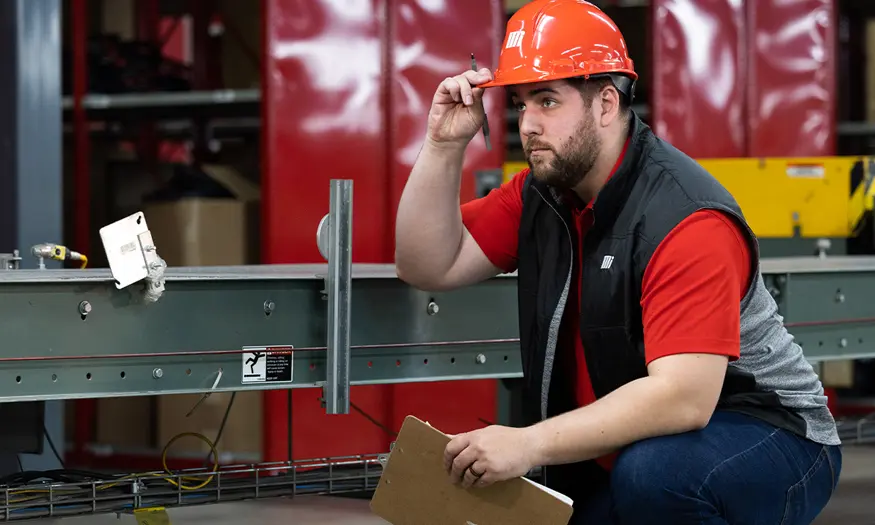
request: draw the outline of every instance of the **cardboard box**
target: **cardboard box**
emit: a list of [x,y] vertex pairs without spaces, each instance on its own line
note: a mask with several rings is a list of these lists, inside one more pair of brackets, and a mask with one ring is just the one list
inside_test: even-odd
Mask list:
[[865,88],[866,92],[866,110],[867,120],[871,122],[875,121],[875,19],[871,19],[866,21],[864,40],[865,38],[865,50],[866,62],[865,66],[866,80],[866,84]]
[[227,28],[220,37],[222,78],[223,86],[228,89],[255,89],[261,85],[261,69],[260,64],[264,63],[262,37],[262,21],[264,10],[257,2],[248,2],[237,0],[219,0],[219,9],[225,20],[229,21]]
[[[258,204],[260,200],[260,188],[232,168],[222,165],[204,165],[200,171],[233,197],[188,197],[149,202],[143,210],[159,254],[171,266],[243,265],[257,263]],[[203,394],[166,395],[157,397],[156,445],[160,450],[178,434],[191,432],[200,434],[215,442],[231,397],[231,393],[214,393],[201,402]],[[248,462],[260,460],[262,444],[262,392],[237,392],[220,440],[216,442],[221,462]],[[207,457],[210,449],[204,442],[194,437],[184,437],[175,442],[167,452],[170,457]]]
[[139,397],[103,398],[98,400],[96,423],[96,442],[102,445],[107,445],[117,452],[123,452],[129,450],[138,450],[154,448],[153,424],[154,414],[154,396],[141,396]]
[[[237,392],[220,439],[216,441],[220,428],[231,399],[232,393],[213,393],[197,405],[204,396],[199,394],[168,395],[158,397],[159,412],[157,422],[158,449],[162,448],[180,433],[191,432],[201,434],[215,443],[221,463],[256,462],[261,461],[262,441],[262,392],[255,391]],[[210,450],[205,442],[195,437],[184,437],[177,440],[168,450],[168,457],[208,457]]]
[[821,381],[826,388],[852,388],[854,385],[854,360],[838,360],[836,361],[827,361],[822,363],[820,369]]
[[253,264],[258,262],[258,207],[261,189],[229,166],[204,165],[202,172],[227,191],[234,198],[208,197],[186,197],[170,200],[151,201],[143,206],[143,211],[159,253],[169,266],[204,266]]

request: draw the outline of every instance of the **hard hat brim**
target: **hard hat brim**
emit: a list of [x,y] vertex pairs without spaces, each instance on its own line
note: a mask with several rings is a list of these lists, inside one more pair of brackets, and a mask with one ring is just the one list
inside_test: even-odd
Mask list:
[[498,75],[494,80],[475,86],[484,89],[488,88],[547,82],[582,77],[586,78],[594,76],[600,76],[608,74],[615,74],[628,76],[633,80],[637,80],[638,76],[633,69],[615,69],[613,70],[603,71],[587,74],[577,70],[568,72],[563,74],[551,73],[542,73],[534,75],[529,72],[517,75],[512,74]]

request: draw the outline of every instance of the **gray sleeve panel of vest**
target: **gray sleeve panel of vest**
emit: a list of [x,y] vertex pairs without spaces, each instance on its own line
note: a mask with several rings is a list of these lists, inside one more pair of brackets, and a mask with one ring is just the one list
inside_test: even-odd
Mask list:
[[750,300],[742,307],[740,315],[740,358],[729,365],[737,372],[752,379],[756,385],[754,391],[745,393],[741,397],[751,400],[754,405],[766,407],[776,404],[798,417],[797,423],[805,427],[797,430],[808,438],[822,444],[835,445],[840,443],[834,419],[828,409],[823,387],[814,369],[805,357],[802,349],[786,328],[775,301],[767,289],[761,276],[757,276]]

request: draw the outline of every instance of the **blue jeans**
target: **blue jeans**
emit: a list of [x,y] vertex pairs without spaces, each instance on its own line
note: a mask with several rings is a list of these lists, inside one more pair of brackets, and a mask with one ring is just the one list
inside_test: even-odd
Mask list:
[[838,482],[842,460],[840,447],[819,445],[757,419],[737,413],[718,411],[703,430],[644,440],[629,446],[618,456],[609,480],[579,505],[576,500],[571,525],[666,525],[809,525],[829,501]]

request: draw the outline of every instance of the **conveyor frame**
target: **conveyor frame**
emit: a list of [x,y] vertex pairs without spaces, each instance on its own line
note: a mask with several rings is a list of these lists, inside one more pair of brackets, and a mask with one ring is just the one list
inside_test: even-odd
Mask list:
[[[437,295],[416,291],[399,280],[391,265],[352,265],[352,180],[331,180],[330,210],[320,225],[315,239],[327,265],[267,265],[232,267],[179,268],[148,274],[147,269],[161,266],[145,217],[140,212],[100,230],[111,269],[75,270],[13,270],[0,272],[5,344],[0,347],[0,402],[276,389],[322,386],[327,413],[348,413],[350,385],[462,379],[509,378],[522,376],[515,316],[503,307],[516,303],[511,279],[495,279],[476,287]],[[140,287],[127,284],[133,274],[162,293],[147,300]]]
[[[4,343],[0,349],[0,402],[316,387],[331,384],[333,395],[325,403],[328,412],[345,413],[349,385],[521,377],[515,275],[503,275],[461,290],[428,294],[399,281],[392,265],[350,264],[351,226],[336,222],[350,220],[351,188],[336,180],[332,188],[332,206],[318,240],[329,264],[172,268],[164,274],[165,291],[157,302],[144,301],[138,286],[119,289],[111,270],[0,270]],[[810,362],[875,356],[875,257],[826,257],[763,259],[762,275],[787,325],[801,343]],[[22,488],[9,488],[0,504],[0,519],[12,520],[49,515],[120,512],[151,505],[186,505],[197,491],[203,503],[301,493],[298,472],[313,472],[313,466],[282,464],[223,467],[215,482],[198,491],[155,488],[176,476],[160,472],[130,477],[104,493],[94,481],[84,487],[67,484],[39,485],[40,496],[19,498]],[[329,473],[311,493],[369,490],[380,469],[373,456],[347,460],[352,469],[373,468],[366,473]],[[274,352],[271,373],[278,382],[245,382],[244,376],[251,367],[244,354],[254,348]],[[190,478],[211,473],[184,473]],[[290,379],[283,367],[291,362]]]
[[[0,402],[326,386],[326,408],[333,413],[347,413],[349,385],[426,381],[521,377],[522,372],[518,344],[516,277],[507,274],[461,290],[437,293],[420,292],[399,280],[392,265],[352,265],[352,181],[332,181],[331,209],[317,232],[317,242],[328,264],[170,268],[164,275],[166,290],[158,302],[143,301],[137,286],[118,289],[111,270],[10,270],[0,272],[5,344],[0,347]],[[875,257],[811,257],[762,260],[764,279],[777,301],[780,313],[812,361],[875,357],[875,303],[869,300],[875,293]],[[244,379],[247,351],[269,352],[275,382]]]
[[[323,386],[327,373],[327,333],[325,279],[328,265],[274,265],[270,266],[186,268],[167,270],[165,295],[155,304],[138,303],[135,291],[117,290],[108,270],[17,270],[0,273],[5,344],[0,349],[0,401],[38,400]],[[391,265],[353,265],[350,310],[350,385],[400,382],[520,377],[521,373],[516,312],[516,277],[502,276],[462,290],[437,293],[420,292],[399,280]],[[814,257],[762,260],[765,282],[776,298],[781,315],[812,361],[875,356],[875,277],[875,257]],[[243,352],[249,347],[291,348],[294,377],[290,383],[243,383]],[[79,313],[82,302],[88,302],[89,314]]]
[[[0,273],[0,306],[5,344],[0,347],[0,401],[64,399],[324,386],[327,375],[327,298],[323,287],[328,265],[277,266],[168,269],[164,297],[148,305],[137,300],[137,291],[117,290],[107,270],[21,270]],[[515,313],[516,292],[514,278],[496,279],[468,289],[437,294],[416,291],[396,278],[391,266],[355,265],[352,271],[349,381],[352,385],[446,380],[520,377],[521,369]],[[243,383],[244,352],[252,346],[291,352],[293,381],[278,383]],[[80,314],[81,304],[88,303],[88,315]]]
[[875,257],[864,256],[768,258],[762,260],[761,266],[767,286],[776,300],[786,326],[803,348],[806,356],[812,362],[845,359],[875,358],[875,288]]

